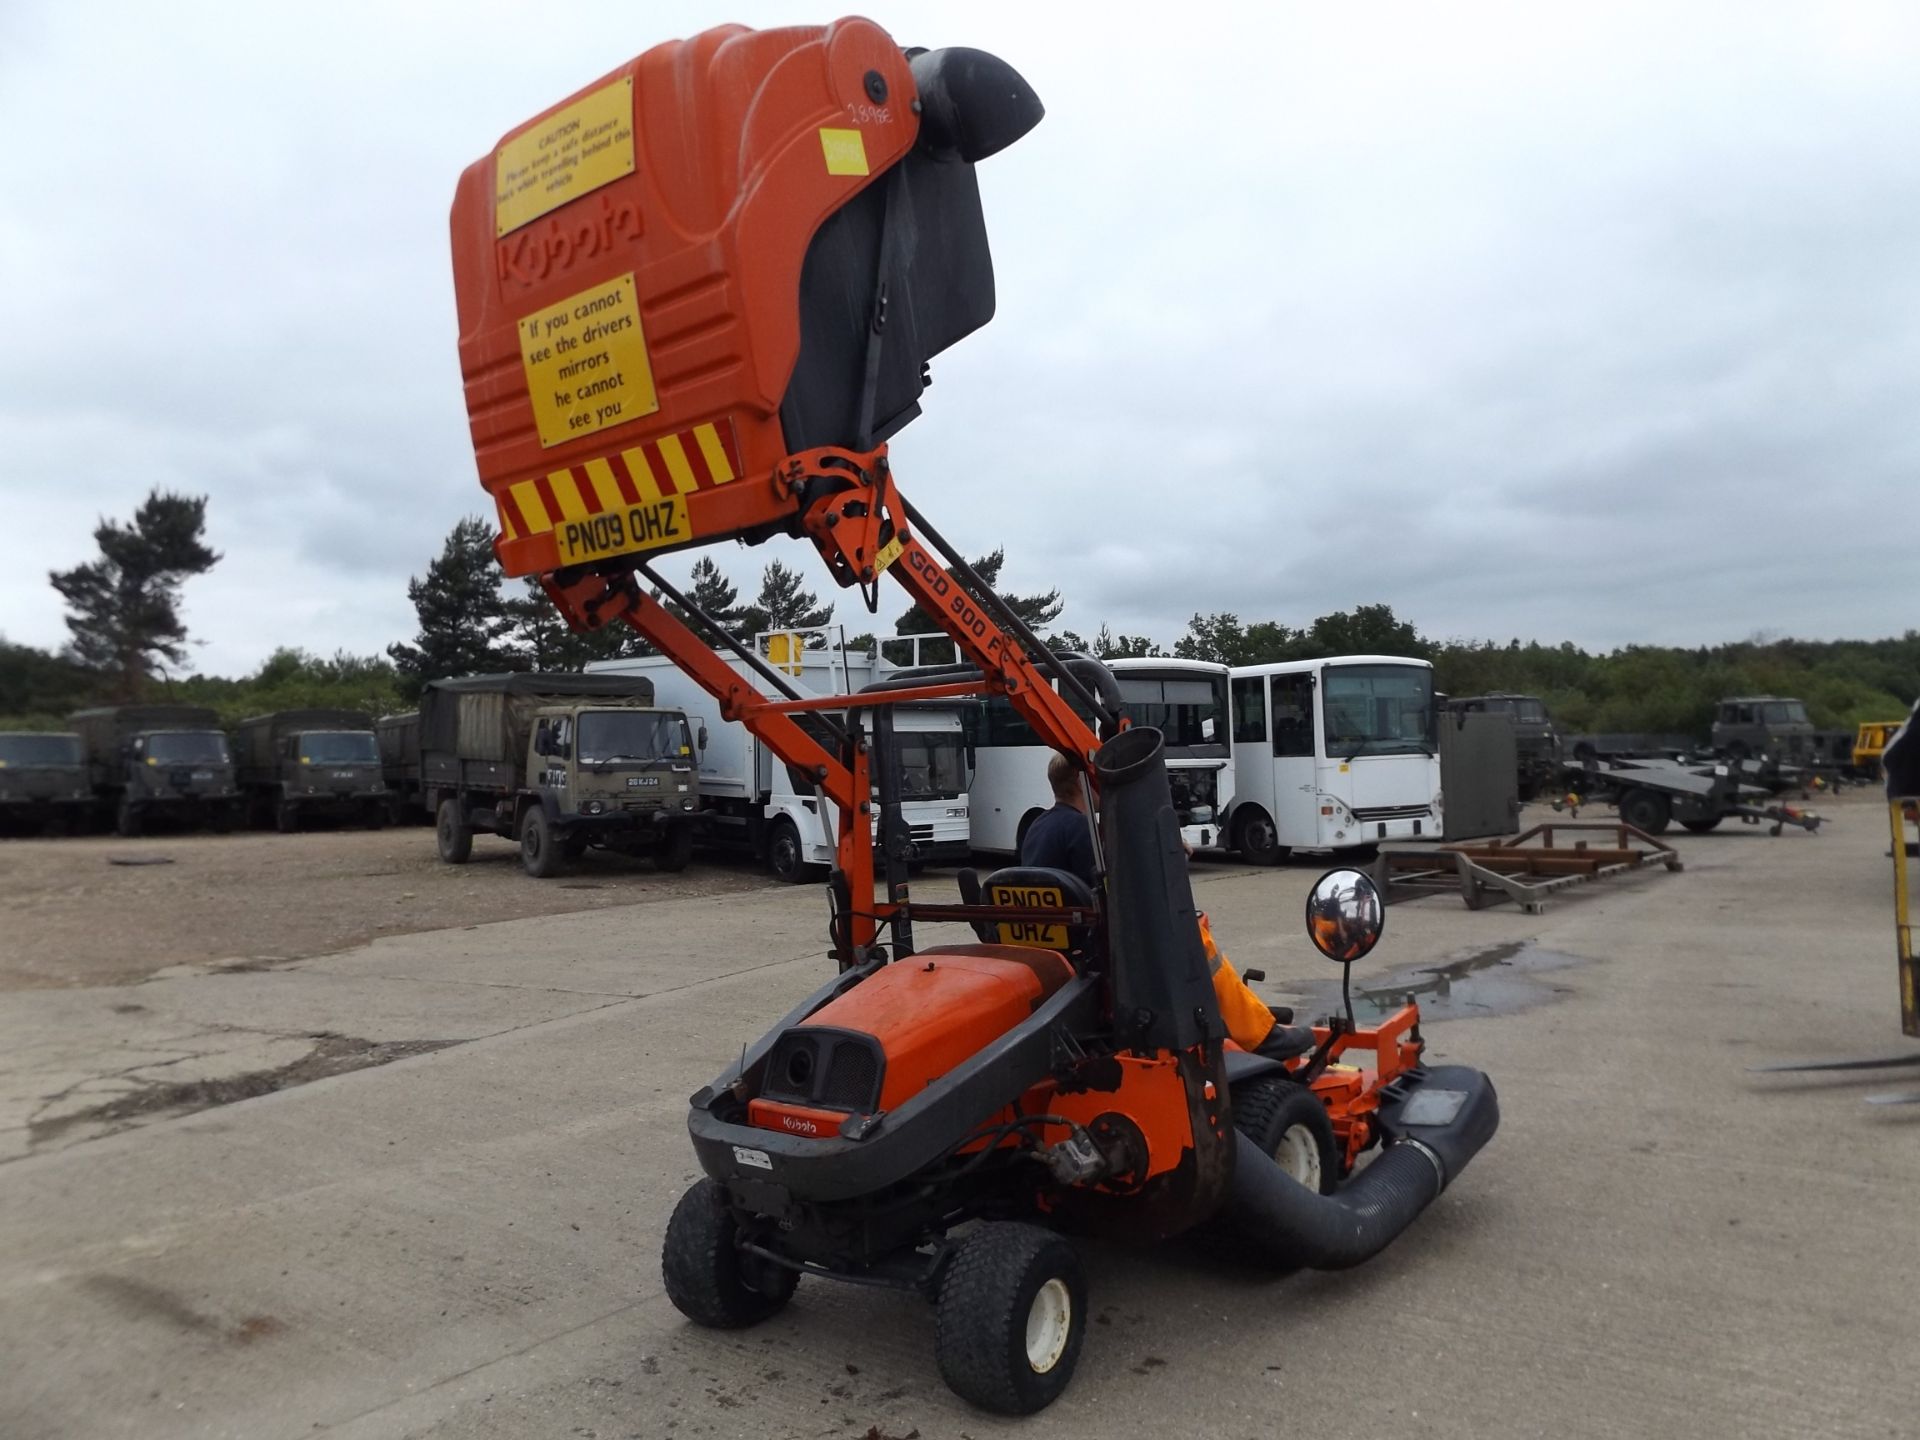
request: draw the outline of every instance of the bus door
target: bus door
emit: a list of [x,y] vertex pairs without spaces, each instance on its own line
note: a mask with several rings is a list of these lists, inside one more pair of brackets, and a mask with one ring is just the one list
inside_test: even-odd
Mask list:
[[1268,677],[1270,692],[1273,816],[1281,845],[1308,848],[1325,842],[1320,841],[1319,788],[1315,716],[1316,676],[1310,671],[1274,674]]

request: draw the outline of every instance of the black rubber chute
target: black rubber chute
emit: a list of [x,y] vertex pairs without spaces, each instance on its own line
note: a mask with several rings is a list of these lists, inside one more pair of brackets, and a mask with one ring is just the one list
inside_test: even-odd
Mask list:
[[1031,87],[1009,63],[987,52],[966,47],[948,47],[913,55],[910,65],[922,104],[921,142],[935,149],[953,151],[967,163],[975,163],[1000,151],[1029,132],[1044,117],[1044,107]]
[[1106,865],[1109,938],[1116,1026],[1142,1048],[1186,1049],[1223,1038],[1224,1030],[1198,929],[1197,914],[1165,766],[1163,735],[1156,728],[1135,726],[1104,743],[1092,759],[1100,798],[1100,831]]
[[[1403,1086],[1383,1103],[1379,1124],[1388,1141],[1385,1150],[1332,1196],[1323,1196],[1296,1182],[1245,1136],[1236,1132],[1235,1172],[1224,1215],[1233,1228],[1240,1252],[1278,1269],[1344,1270],[1372,1258],[1398,1236],[1458,1175],[1499,1126],[1498,1100],[1489,1077],[1465,1067],[1437,1067],[1420,1073],[1418,1085]],[[1408,1117],[1431,1116],[1433,1122],[1412,1123]]]

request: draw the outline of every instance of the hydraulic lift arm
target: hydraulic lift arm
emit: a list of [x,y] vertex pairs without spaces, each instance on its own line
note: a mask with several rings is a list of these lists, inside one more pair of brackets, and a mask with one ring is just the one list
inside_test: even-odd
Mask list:
[[[1004,695],[1044,742],[1085,767],[1099,742],[1093,730],[1050,681],[1056,679],[1093,714],[1106,708],[1043,648],[1037,664],[1022,639],[1008,634],[997,619],[1019,623],[987,590],[970,594],[919,535],[913,513],[897,492],[884,445],[863,454],[826,447],[787,457],[772,483],[792,498],[798,528],[811,540],[840,586],[859,587],[872,604],[882,573],[889,573],[952,641],[980,678],[891,690],[883,698],[889,704],[981,693]],[[587,573],[547,576],[545,586],[571,626],[582,631],[619,620],[629,624],[712,695],[726,718],[742,723],[784,762],[809,775],[838,812],[837,861],[851,898],[850,925],[838,936],[843,964],[856,964],[894,908],[890,901],[864,902],[873,893],[871,754],[864,741],[855,740],[846,754],[834,754],[796,722],[794,715],[810,710],[849,708],[847,700],[785,700],[764,694],[737,673],[687,623],[642,587],[633,568],[602,565]]]

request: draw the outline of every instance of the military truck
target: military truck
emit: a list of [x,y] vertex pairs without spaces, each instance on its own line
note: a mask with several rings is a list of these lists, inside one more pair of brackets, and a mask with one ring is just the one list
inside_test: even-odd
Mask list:
[[1521,800],[1530,800],[1557,776],[1561,761],[1561,746],[1544,703],[1536,697],[1506,692],[1493,692],[1482,696],[1449,697],[1445,703],[1447,710],[1465,713],[1503,713],[1512,716],[1516,744],[1518,793]]
[[1711,731],[1711,744],[1715,753],[1734,760],[1762,760],[1778,764],[1815,766],[1817,758],[1814,752],[1815,732],[1803,702],[1796,698],[1772,696],[1725,697],[1717,705]]
[[94,809],[95,797],[89,780],[83,743],[79,734],[51,732],[0,732],[0,826],[13,833],[52,834],[72,833],[84,828]]
[[311,708],[276,712],[243,720],[234,732],[239,779],[253,826],[292,833],[313,815],[357,819],[371,827],[385,824],[387,795],[370,714],[356,710]]
[[242,805],[231,751],[213,709],[182,705],[127,705],[76,711],[69,718],[86,751],[90,781],[100,803],[113,815],[117,832],[126,837],[138,836],[154,818],[227,832],[238,817]]
[[419,734],[420,717],[418,710],[379,717],[373,724],[388,798],[388,814],[391,822],[397,824],[431,820],[432,816],[426,805],[422,783]]
[[684,711],[655,708],[653,684],[641,676],[522,673],[478,676],[430,682],[423,692],[419,724],[422,788],[435,816],[439,855],[448,864],[467,862],[476,830],[518,840],[526,873],[544,879],[593,846],[650,857],[661,871],[680,871],[690,862],[700,803],[693,739]]

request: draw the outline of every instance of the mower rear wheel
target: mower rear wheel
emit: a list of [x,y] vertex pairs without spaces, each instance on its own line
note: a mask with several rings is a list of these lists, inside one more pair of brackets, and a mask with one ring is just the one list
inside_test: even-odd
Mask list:
[[957,1395],[983,1409],[1009,1415],[1033,1414],[1057,1399],[1070,1381],[1085,1337],[1087,1309],[1085,1277],[1076,1250],[1060,1236],[1034,1225],[988,1222],[961,1241],[942,1277],[936,1304],[936,1357],[944,1380]]
[[707,1328],[736,1329],[759,1323],[783,1308],[794,1293],[799,1277],[797,1272],[750,1255],[737,1248],[737,1225],[723,1187],[710,1177],[701,1180],[684,1193],[670,1218],[663,1247],[662,1272],[668,1298],[687,1318]]
[[1267,1075],[1245,1081],[1231,1091],[1234,1126],[1295,1181],[1323,1195],[1332,1194],[1340,1178],[1335,1135],[1325,1106],[1311,1089],[1283,1076]]

